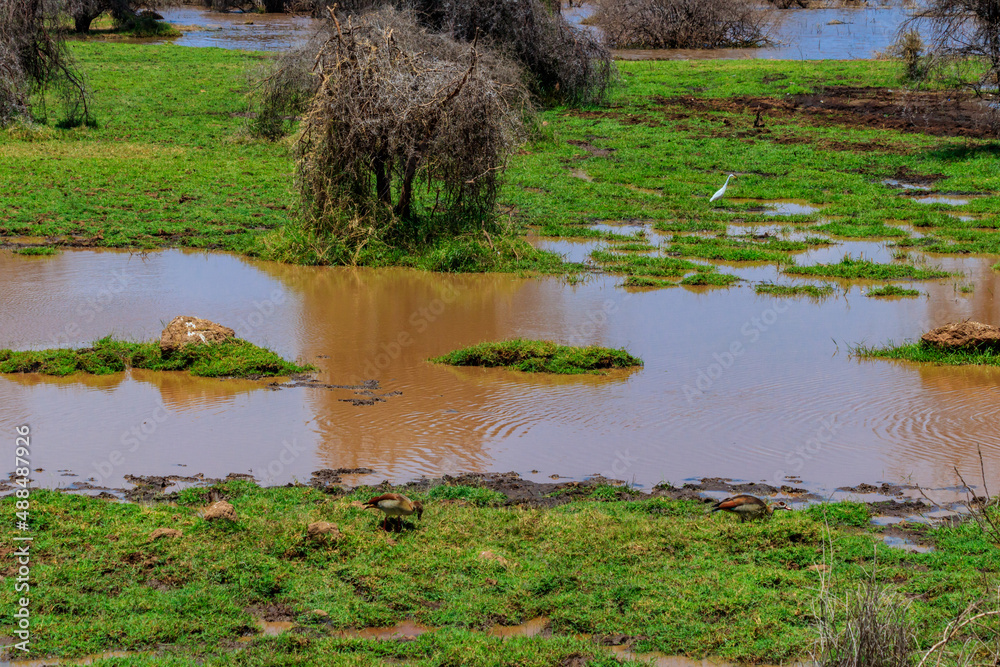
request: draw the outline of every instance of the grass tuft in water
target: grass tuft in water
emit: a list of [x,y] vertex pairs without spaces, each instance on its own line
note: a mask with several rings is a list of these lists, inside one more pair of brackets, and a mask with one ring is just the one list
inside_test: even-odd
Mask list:
[[606,369],[642,366],[644,362],[623,350],[595,346],[579,347],[566,346],[547,341],[538,341],[522,339],[514,339],[500,342],[486,342],[431,359],[432,362],[459,366],[503,367],[528,372],[541,372],[563,374],[597,373]]
[[950,350],[925,344],[921,342],[896,345],[891,342],[882,347],[860,345],[851,348],[851,354],[861,358],[875,358],[930,363],[941,365],[975,365],[1000,366],[1000,350],[988,348],[972,349],[956,349]]
[[768,283],[761,283],[755,287],[755,293],[776,296],[807,296],[818,299],[826,297],[834,293],[835,287],[829,284],[815,285],[787,285]]
[[868,290],[864,295],[868,297],[913,297],[920,296],[921,292],[915,289],[903,288],[890,284],[885,286],[874,287]]
[[809,266],[793,266],[785,268],[783,272],[794,275],[813,275],[852,279],[887,280],[927,280],[941,278],[951,275],[949,272],[936,269],[925,269],[913,265],[901,264],[883,264],[869,260],[861,259],[845,256],[838,264],[820,264]]
[[235,339],[210,345],[188,345],[168,356],[164,356],[157,342],[137,343],[113,339],[109,336],[96,341],[90,348],[17,351],[6,349],[0,350],[0,373],[39,373],[47,375],[64,376],[79,372],[100,375],[112,374],[131,368],[165,371],[189,371],[192,375],[207,377],[262,377],[283,376],[313,370],[312,366],[302,366],[286,361],[273,352],[243,340]]
[[708,286],[725,287],[741,280],[739,277],[729,274],[714,272],[706,272],[689,275],[680,281],[680,285],[697,286]]
[[27,256],[50,256],[59,254],[60,250],[58,248],[46,246],[45,247],[39,246],[34,246],[32,247],[28,247],[18,248],[13,251],[15,254]]
[[622,285],[624,287],[638,287],[651,288],[674,287],[679,285],[678,281],[662,278],[657,278],[646,276],[629,276]]

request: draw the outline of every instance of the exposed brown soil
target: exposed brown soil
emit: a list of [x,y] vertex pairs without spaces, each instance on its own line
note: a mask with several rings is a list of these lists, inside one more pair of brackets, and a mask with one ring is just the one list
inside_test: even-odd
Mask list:
[[[743,96],[724,98],[704,98],[689,96],[656,99],[664,112],[676,112],[677,107],[698,111],[718,111],[734,113],[759,114],[765,127],[769,118],[805,117],[810,124],[822,126],[838,125],[855,127],[859,126],[941,136],[994,137],[997,132],[996,124],[991,119],[983,99],[970,94],[952,91],[922,91],[844,86],[832,86],[816,93],[792,95],[782,99],[769,97]],[[869,149],[884,147],[881,142],[871,142]]]
[[293,621],[297,618],[294,611],[290,606],[283,604],[271,604],[267,605],[257,605],[246,608],[245,611],[252,616],[266,622],[282,622]]
[[890,496],[898,496],[903,495],[903,490],[900,486],[884,483],[880,486],[875,486],[867,483],[863,483],[853,487],[841,487],[836,490],[839,491],[862,494],[880,494]]

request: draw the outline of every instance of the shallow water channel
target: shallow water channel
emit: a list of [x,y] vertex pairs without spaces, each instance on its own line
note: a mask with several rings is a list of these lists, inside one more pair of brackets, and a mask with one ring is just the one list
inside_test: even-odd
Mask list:
[[[1000,274],[979,258],[931,260],[975,283],[974,293],[961,293],[953,279],[915,285],[928,296],[891,300],[870,299],[856,286],[823,301],[756,296],[748,283],[729,289],[681,287],[631,292],[617,286],[622,278],[598,274],[573,286],[558,278],[518,278],[506,275],[440,275],[414,271],[302,267],[252,261],[229,255],[171,250],[146,254],[77,250],[50,257],[24,257],[0,250],[0,348],[81,347],[106,334],[137,340],[153,339],[176,314],[200,316],[234,327],[240,337],[318,366],[318,380],[336,385],[377,378],[384,401],[354,406],[352,389],[268,388],[268,381],[197,379],[178,373],[133,372],[103,377],[0,376],[0,432],[13,436],[15,424],[31,423],[37,483],[56,488],[89,478],[114,487],[126,473],[222,476],[230,472],[251,473],[264,482],[307,481],[315,468],[374,468],[367,481],[402,480],[462,471],[516,471],[539,481],[555,474],[578,478],[597,473],[646,485],[707,475],[782,483],[791,474],[818,490],[865,481],[907,481],[938,487],[954,484],[952,465],[978,479],[977,445],[982,447],[988,470],[1000,465],[1000,369],[856,360],[847,345],[914,338],[932,326],[968,317],[995,324]],[[627,348],[646,362],[641,370],[604,376],[560,377],[430,364],[426,359],[466,345],[517,336]],[[749,266],[732,271],[752,280],[782,280],[773,266]]]

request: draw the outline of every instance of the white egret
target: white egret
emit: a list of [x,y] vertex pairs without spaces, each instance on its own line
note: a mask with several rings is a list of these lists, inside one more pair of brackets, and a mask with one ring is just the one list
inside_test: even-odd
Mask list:
[[733,178],[734,174],[729,174],[724,185],[710,198],[710,202],[713,202],[718,199],[722,197],[725,193],[729,182],[731,178]]

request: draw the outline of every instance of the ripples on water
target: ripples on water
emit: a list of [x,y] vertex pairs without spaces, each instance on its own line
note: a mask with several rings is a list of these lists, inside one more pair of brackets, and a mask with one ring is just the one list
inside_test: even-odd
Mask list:
[[[196,315],[233,326],[242,337],[319,366],[319,380],[340,384],[371,377],[403,395],[369,407],[343,402],[352,392],[296,388],[268,391],[264,382],[192,379],[183,374],[134,372],[107,377],[0,377],[0,432],[26,421],[32,423],[40,484],[64,486],[79,479],[54,472],[66,468],[85,478],[105,471],[115,449],[126,459],[107,477],[116,484],[122,475],[250,472],[269,482],[304,480],[317,467],[372,467],[380,480],[472,470],[536,470],[579,477],[601,472],[645,484],[711,475],[780,482],[790,473],[823,487],[884,479],[950,485],[952,464],[971,470],[980,444],[991,465],[997,463],[1000,369],[938,367],[851,359],[847,344],[913,338],[932,326],[967,317],[997,321],[992,294],[999,277],[982,259],[943,258],[944,268],[969,272],[978,287],[972,295],[959,294],[949,280],[920,285],[929,297],[904,300],[870,300],[856,287],[822,301],[757,297],[749,284],[731,289],[621,290],[621,277],[599,275],[572,286],[554,278],[430,274],[413,271],[299,267],[253,262],[231,256],[172,250],[149,254],[144,260],[119,252],[69,251],[53,257],[27,258],[0,251],[0,280],[4,285],[0,346],[22,348],[83,345],[110,332],[131,339],[151,339],[176,314]],[[605,377],[546,377],[493,369],[438,367],[426,359],[462,346],[515,336],[624,347],[646,360],[644,369]],[[730,269],[758,280],[786,280],[771,266]],[[104,297],[115,278],[126,281],[128,288]],[[866,256],[880,245],[859,243]]]

